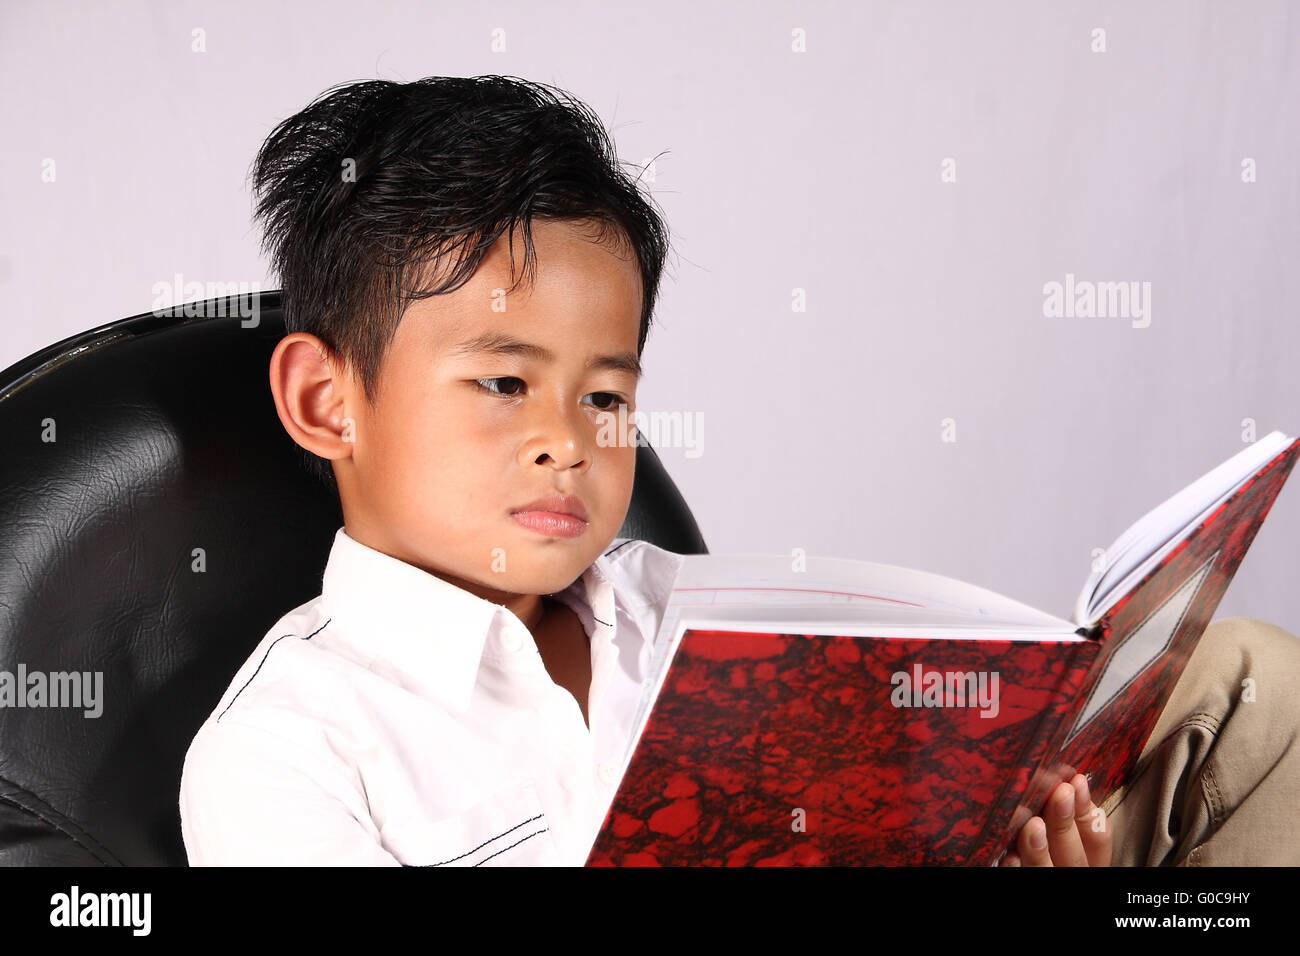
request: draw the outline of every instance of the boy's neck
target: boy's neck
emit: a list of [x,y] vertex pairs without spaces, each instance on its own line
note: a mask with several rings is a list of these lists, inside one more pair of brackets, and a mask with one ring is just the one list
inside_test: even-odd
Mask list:
[[531,610],[525,610],[526,616],[522,614],[516,614],[531,633],[536,636],[549,611],[548,602],[545,598],[527,594],[526,599],[533,605]]

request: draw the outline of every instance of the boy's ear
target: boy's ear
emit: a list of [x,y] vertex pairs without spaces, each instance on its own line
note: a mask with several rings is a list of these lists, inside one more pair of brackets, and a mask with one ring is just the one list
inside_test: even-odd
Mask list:
[[322,458],[334,460],[350,457],[352,452],[354,424],[348,417],[353,401],[354,383],[330,348],[317,337],[305,332],[295,332],[286,336],[276,345],[271,358],[269,370],[270,385],[279,418],[290,437],[300,446]]

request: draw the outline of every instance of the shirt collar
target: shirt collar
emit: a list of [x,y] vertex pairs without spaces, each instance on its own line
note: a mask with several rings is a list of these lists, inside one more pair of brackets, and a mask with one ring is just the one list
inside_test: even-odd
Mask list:
[[[483,599],[424,570],[356,541],[338,528],[323,577],[322,596],[332,631],[369,660],[369,668],[416,692],[439,699],[456,714],[469,706],[483,656],[496,657],[502,629],[511,629],[524,639],[526,652],[538,654],[523,623],[506,607]],[[597,558],[574,583],[554,595],[574,610],[595,642],[598,628],[613,638],[617,600],[612,580]],[[651,645],[655,635],[642,634],[643,641]]]

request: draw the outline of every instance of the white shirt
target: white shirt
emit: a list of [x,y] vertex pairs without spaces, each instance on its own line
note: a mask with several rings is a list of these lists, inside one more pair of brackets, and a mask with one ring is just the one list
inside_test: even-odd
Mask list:
[[582,865],[595,839],[618,783],[652,646],[681,557],[640,540],[616,539],[573,584],[555,596],[576,612],[591,639],[592,671],[587,728],[575,697],[550,679],[530,632],[513,612],[352,539],[340,527],[335,536],[319,596],[283,616],[251,654],[193,740],[184,763],[179,802],[184,843],[191,865],[288,864],[355,865]]

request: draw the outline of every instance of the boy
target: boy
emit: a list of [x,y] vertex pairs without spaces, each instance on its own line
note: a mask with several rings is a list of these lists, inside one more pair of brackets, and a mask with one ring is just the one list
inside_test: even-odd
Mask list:
[[488,77],[355,84],[317,102],[273,131],[256,162],[259,208],[283,283],[287,334],[274,351],[269,376],[278,414],[293,440],[333,468],[344,516],[324,574],[322,595],[278,621],[243,666],[186,754],[180,802],[184,838],[191,863],[475,864],[582,863],[614,791],[653,637],[680,557],[640,541],[615,541],[631,499],[636,448],[631,436],[612,433],[620,405],[633,412],[642,351],[667,249],[667,231],[618,162],[596,117],[539,86]]
[[[547,87],[503,77],[433,78],[407,84],[373,81],[335,88],[272,132],[254,165],[260,215],[282,283],[287,330],[271,359],[270,382],[280,420],[322,478],[335,481],[344,513],[317,598],[281,618],[250,656],[189,747],[179,795],[183,834],[191,863],[280,863],[448,865],[582,863],[615,789],[654,635],[679,558],[646,542],[616,540],[631,497],[635,447],[628,435],[610,434],[620,405],[633,412],[640,362],[668,244],[663,223],[620,167],[605,131],[585,107]],[[1099,828],[1082,776],[1058,788],[1042,848],[1032,845],[1044,822],[1031,819],[1007,863],[1103,865],[1111,860],[1112,827]],[[515,246],[523,247],[523,272],[515,272]]]

